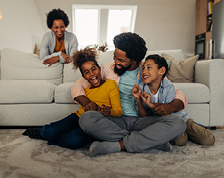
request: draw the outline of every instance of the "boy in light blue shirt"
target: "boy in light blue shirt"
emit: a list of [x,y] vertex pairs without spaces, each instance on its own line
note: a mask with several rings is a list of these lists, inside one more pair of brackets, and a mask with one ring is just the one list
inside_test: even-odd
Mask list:
[[[145,117],[149,115],[156,115],[153,109],[157,103],[169,103],[174,100],[175,95],[175,91],[174,86],[169,80],[164,79],[168,70],[168,65],[165,59],[158,55],[148,55],[142,68],[142,72],[141,74],[143,82],[134,85],[132,90],[132,94],[134,97],[134,108],[136,112],[141,117]],[[186,113],[182,110],[171,114],[176,114],[182,117],[187,125],[187,129],[183,135],[171,143],[177,145],[186,145],[188,138],[195,143],[203,145],[213,145],[215,141],[214,135],[208,130],[196,123],[191,119],[189,119]]]

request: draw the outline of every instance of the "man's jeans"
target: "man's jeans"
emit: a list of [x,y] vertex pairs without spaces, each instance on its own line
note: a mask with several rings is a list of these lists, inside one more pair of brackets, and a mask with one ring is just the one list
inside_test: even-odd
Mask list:
[[61,120],[54,122],[50,123],[49,125],[45,125],[41,128],[40,133],[42,137],[48,140],[48,144],[55,145],[59,145],[59,146],[68,148],[75,149],[79,148],[95,140],[94,139],[94,138],[90,136],[83,132],[79,125],[79,117],[74,113],[72,113],[72,114]]
[[186,125],[183,119],[179,116],[174,114],[162,116],[149,116],[141,118],[134,116],[127,116],[123,115],[119,118],[113,117],[108,116],[108,118],[101,113],[97,111],[87,111],[80,116],[79,122],[80,126],[85,132],[99,140],[104,141],[108,141],[113,142],[123,140],[127,152],[142,152],[145,150],[152,148],[156,146],[162,145],[179,137],[185,132]]

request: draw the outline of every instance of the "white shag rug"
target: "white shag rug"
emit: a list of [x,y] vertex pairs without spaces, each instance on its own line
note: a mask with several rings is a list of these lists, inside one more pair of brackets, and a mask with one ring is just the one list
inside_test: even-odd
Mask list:
[[0,178],[90,178],[143,178],[147,177],[158,178],[162,177],[173,178],[201,178],[199,177],[208,178],[224,177],[224,130],[220,129],[212,130],[215,137],[216,141],[214,146],[203,146],[188,142],[187,145],[182,147],[174,146],[174,151],[171,153],[157,150],[153,150],[149,153],[134,154],[123,152],[90,158],[88,155],[88,147],[76,150],[72,150],[51,145],[47,145],[47,141],[32,139],[22,135],[24,129],[0,129]]

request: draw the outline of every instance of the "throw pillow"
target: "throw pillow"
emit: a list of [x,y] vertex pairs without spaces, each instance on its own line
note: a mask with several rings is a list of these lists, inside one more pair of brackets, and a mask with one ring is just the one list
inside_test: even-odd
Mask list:
[[172,60],[166,60],[166,61],[168,65],[168,68],[169,70]]
[[172,82],[179,83],[192,83],[194,79],[194,68],[197,61],[199,57],[199,55],[194,56],[184,60],[176,59],[168,55],[163,53],[162,56],[163,57],[167,60],[172,60],[169,70],[167,74],[167,78]]

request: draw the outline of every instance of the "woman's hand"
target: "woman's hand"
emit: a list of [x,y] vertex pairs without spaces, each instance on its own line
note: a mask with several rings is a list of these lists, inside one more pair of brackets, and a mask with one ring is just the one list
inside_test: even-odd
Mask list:
[[52,57],[43,61],[43,64],[50,66],[53,64],[57,63],[60,59],[60,57],[59,56],[56,56]]
[[61,52],[61,56],[64,58],[65,62],[63,63],[67,64],[71,62],[71,57],[63,52]]
[[111,108],[109,106],[105,106],[104,103],[101,107],[101,111],[104,116],[109,116],[111,112]]
[[140,99],[141,95],[141,91],[142,92],[140,87],[138,86],[140,85],[135,84],[132,89],[131,93],[133,96],[134,97],[137,99]]

